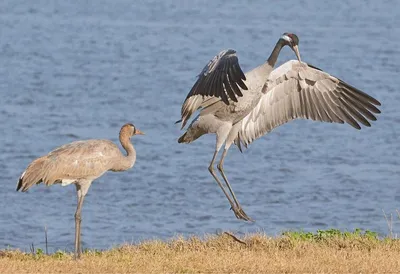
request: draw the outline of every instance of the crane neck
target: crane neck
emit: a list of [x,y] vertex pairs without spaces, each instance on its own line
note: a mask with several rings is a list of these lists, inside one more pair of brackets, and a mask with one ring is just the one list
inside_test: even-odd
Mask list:
[[120,168],[117,169],[119,170],[126,170],[130,168],[134,165],[136,158],[136,151],[130,139],[131,137],[129,133],[124,130],[121,130],[119,135],[119,139],[122,146],[126,152],[126,156],[121,155],[123,159],[120,163]]
[[129,134],[125,131],[121,131],[119,135],[119,139],[122,146],[127,153],[127,157],[134,156],[136,156],[136,152],[132,143],[131,142]]
[[274,48],[272,52],[267,61],[268,64],[272,67],[274,67],[276,63],[281,50],[285,45],[284,41],[281,39],[279,39]]

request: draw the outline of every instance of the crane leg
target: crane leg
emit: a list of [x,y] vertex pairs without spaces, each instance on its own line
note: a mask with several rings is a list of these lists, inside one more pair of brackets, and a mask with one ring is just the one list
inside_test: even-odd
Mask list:
[[80,259],[81,255],[81,212],[83,204],[84,199],[86,194],[85,192],[88,190],[82,192],[82,188],[80,185],[76,184],[78,200],[77,208],[75,214],[75,259]]
[[77,209],[75,215],[75,259],[80,259],[81,255],[81,211],[84,199],[84,196],[80,196],[82,197],[78,197],[78,202]]
[[[209,171],[214,178],[215,180],[218,184],[227,198],[232,208],[236,208],[236,207],[233,202],[231,198],[224,187],[219,179],[220,178],[218,178],[213,166],[217,155],[218,154],[218,150],[215,150],[213,157],[210,164],[208,168],[209,170]],[[235,213],[236,215],[236,212]]]
[[237,218],[242,219],[248,221],[254,221],[249,217],[248,217],[246,213],[243,210],[235,195],[225,174],[223,168],[224,159],[225,159],[228,150],[229,149],[225,148],[222,154],[220,161],[217,166],[217,167],[221,174],[231,194],[236,205],[236,207],[232,207],[233,212],[234,211]]

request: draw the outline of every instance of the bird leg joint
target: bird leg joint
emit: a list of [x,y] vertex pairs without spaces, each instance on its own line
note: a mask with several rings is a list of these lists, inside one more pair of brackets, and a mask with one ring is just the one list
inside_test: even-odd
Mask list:
[[75,220],[81,222],[82,218],[81,219],[81,214],[79,213],[75,213]]
[[223,172],[223,163],[219,162],[221,163],[218,163],[217,167],[220,172]]

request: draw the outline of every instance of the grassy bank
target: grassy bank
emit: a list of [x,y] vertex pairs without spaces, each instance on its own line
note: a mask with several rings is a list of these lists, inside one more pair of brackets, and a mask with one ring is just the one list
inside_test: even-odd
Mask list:
[[315,233],[293,232],[286,232],[281,236],[272,238],[262,234],[255,234],[239,238],[230,233],[224,233],[220,235],[211,235],[200,238],[196,237],[187,239],[177,238],[167,241],[150,241],[135,245],[126,245],[106,251],[87,250],[80,261],[74,261],[72,254],[59,251],[50,255],[45,255],[39,250],[34,254],[11,250],[0,251],[0,273],[97,273],[170,272],[188,273],[197,272],[213,272],[217,273],[236,272],[254,273],[267,272],[338,272],[342,273],[355,272],[400,272],[400,240],[386,238],[381,240],[372,232],[357,230],[353,232],[341,232],[337,230],[326,230]]

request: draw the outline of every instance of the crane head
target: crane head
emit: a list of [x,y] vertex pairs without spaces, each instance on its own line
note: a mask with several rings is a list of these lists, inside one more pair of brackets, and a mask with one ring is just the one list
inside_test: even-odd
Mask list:
[[297,35],[292,33],[284,33],[281,37],[280,39],[283,41],[284,45],[287,45],[295,52],[297,59],[301,62],[300,54],[298,49],[299,39]]
[[138,129],[131,123],[128,123],[121,127],[121,132],[125,132],[131,137],[135,135],[144,135],[144,133]]

